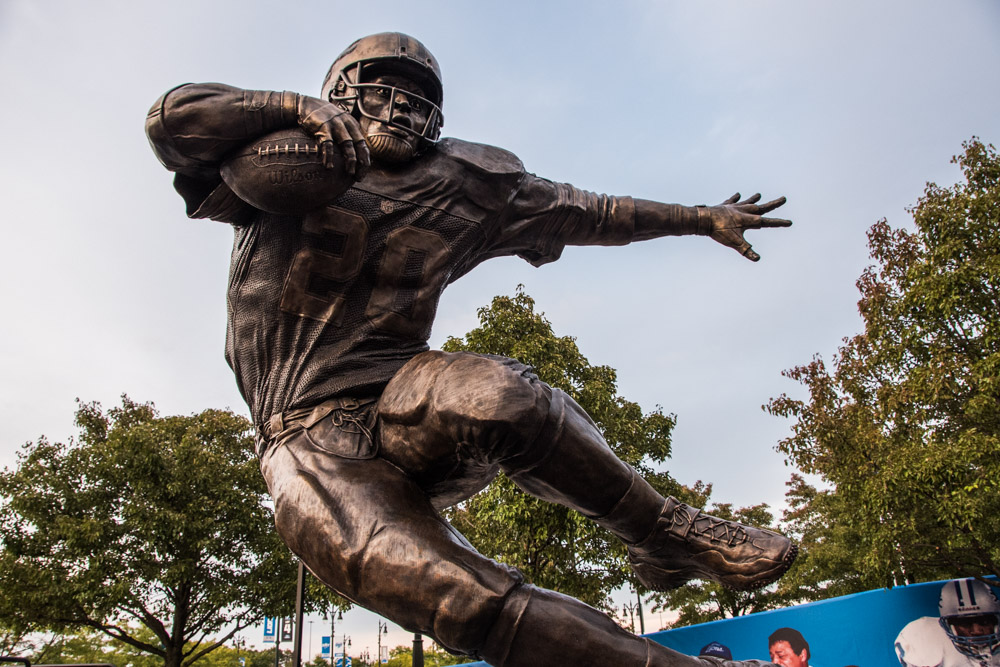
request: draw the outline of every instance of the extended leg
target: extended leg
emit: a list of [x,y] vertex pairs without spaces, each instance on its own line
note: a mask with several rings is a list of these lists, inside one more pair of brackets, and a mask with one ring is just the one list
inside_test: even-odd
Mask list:
[[777,534],[710,517],[671,498],[663,498],[609,448],[595,424],[571,398],[537,380],[526,367],[514,361],[462,353],[427,352],[411,360],[388,385],[380,403],[383,455],[415,478],[441,507],[464,499],[486,484],[482,472],[502,468],[517,485],[534,496],[579,510],[625,541],[640,582],[654,589],[674,588],[693,578],[710,579],[738,589],[753,589],[776,579],[788,568],[797,551],[790,541]]
[[504,611],[488,637],[482,656],[492,665],[499,667],[518,667],[525,665],[617,666],[622,667],[640,666],[645,667],[748,667],[775,666],[756,660],[738,662],[684,655],[648,639],[637,637],[617,626],[609,617],[574,599],[554,592],[526,585],[516,588],[509,597]]

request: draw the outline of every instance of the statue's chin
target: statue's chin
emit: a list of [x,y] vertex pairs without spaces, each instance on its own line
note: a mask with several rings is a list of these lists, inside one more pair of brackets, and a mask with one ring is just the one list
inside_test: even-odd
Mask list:
[[407,162],[415,156],[415,148],[409,141],[393,134],[385,133],[373,133],[366,136],[366,140],[373,158],[379,161],[395,164]]

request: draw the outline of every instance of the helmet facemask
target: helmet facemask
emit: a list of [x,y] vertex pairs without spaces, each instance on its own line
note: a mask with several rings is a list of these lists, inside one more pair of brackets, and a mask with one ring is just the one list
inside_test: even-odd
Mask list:
[[[382,131],[368,140],[374,157],[389,162],[406,161],[407,157],[391,148],[386,149],[382,144],[400,144],[401,137],[406,139],[402,143],[410,145],[415,155],[438,141],[443,120],[441,105],[443,94],[440,71],[434,58],[418,40],[401,33],[381,33],[359,39],[341,54],[331,67],[324,82],[322,96],[353,115],[364,124],[377,125]],[[421,120],[414,124],[413,119],[398,111],[395,101],[399,95],[405,96],[405,103],[422,109]],[[412,86],[400,87],[400,82],[387,86],[375,82],[379,77],[399,77],[420,88],[415,91]],[[395,102],[388,106],[377,104],[375,109],[364,100],[377,92]]]
[[[335,96],[336,90],[331,92],[329,101],[356,112],[362,118],[366,118],[403,131],[429,143],[436,143],[443,120],[443,115],[439,106],[432,100],[412,92],[393,86],[367,82],[346,84],[342,87],[351,92],[342,96]],[[389,104],[385,112],[379,115],[365,106],[364,99],[366,91],[383,93],[393,100],[400,94],[406,97],[411,105],[422,107],[427,110],[427,119],[421,128],[410,127],[408,123],[397,122],[398,115],[395,104]],[[362,81],[371,81],[381,74],[387,73],[385,68],[379,68],[378,72],[370,74],[362,71]],[[401,76],[410,78],[406,71],[398,73]]]
[[[944,617],[940,619],[941,624],[958,651],[970,657],[977,658],[988,657],[1000,651],[1000,614],[995,613],[972,616],[964,615]],[[962,630],[962,625],[973,620],[991,625],[991,632],[979,635],[968,635]]]

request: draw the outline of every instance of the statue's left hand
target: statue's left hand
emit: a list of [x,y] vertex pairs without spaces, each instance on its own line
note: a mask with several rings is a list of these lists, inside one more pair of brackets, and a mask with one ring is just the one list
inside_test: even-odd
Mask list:
[[755,262],[761,258],[744,238],[744,232],[749,229],[754,229],[791,226],[792,222],[786,219],[763,217],[763,215],[785,204],[785,197],[780,197],[764,204],[756,204],[761,198],[761,194],[755,194],[740,202],[740,194],[737,193],[719,205],[710,207],[699,207],[699,231],[708,235],[721,244],[734,249],[748,259]]

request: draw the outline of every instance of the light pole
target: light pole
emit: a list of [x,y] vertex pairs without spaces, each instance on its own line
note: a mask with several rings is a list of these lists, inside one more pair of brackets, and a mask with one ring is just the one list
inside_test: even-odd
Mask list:
[[347,649],[351,645],[351,641],[350,637],[345,634],[343,637],[343,659],[342,663],[344,667],[346,667],[348,658]]
[[[335,624],[336,620],[343,620],[342,611],[337,611],[336,608],[331,606],[330,615],[331,626],[330,641],[330,663],[331,667],[335,667]],[[324,620],[326,619],[326,615],[324,612]]]
[[424,658],[422,636],[420,633],[414,633],[412,657],[413,663],[413,667],[424,667]]
[[245,649],[246,645],[245,639],[241,636],[237,636],[234,643],[236,650],[237,663],[241,665],[245,664],[245,658],[241,663],[241,658],[240,653],[241,649]]
[[637,588],[636,590],[637,600],[638,613],[640,625],[640,635],[645,634],[645,627],[643,611],[642,606],[642,600],[641,595]]
[[623,615],[628,615],[630,619],[631,630],[634,635],[635,631],[635,623],[634,614],[636,607],[636,603],[632,602],[623,605]]
[[377,634],[378,642],[376,658],[377,664],[381,665],[381,638],[382,634],[387,634],[387,622],[383,623],[379,618],[378,623],[378,632]]

